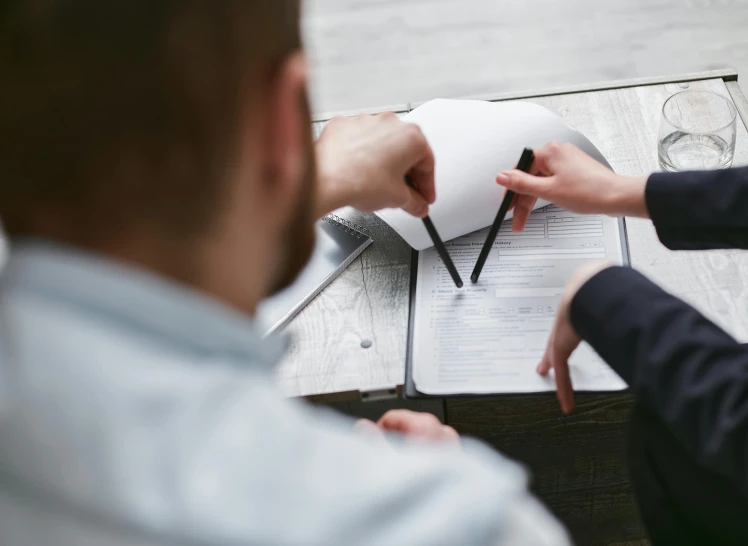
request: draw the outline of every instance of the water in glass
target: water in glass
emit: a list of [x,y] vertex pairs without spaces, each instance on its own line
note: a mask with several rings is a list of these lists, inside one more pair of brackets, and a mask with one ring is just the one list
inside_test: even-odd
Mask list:
[[674,131],[661,140],[659,146],[659,157],[661,166],[668,171],[676,171],[718,169],[729,167],[733,161],[734,147],[719,135],[711,134],[693,134],[681,131]]

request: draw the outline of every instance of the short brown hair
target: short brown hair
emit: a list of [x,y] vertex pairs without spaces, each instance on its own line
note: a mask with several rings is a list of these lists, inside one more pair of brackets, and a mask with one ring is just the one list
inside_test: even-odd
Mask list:
[[0,10],[0,216],[9,234],[47,234],[48,226],[60,225],[82,242],[134,227],[165,230],[179,237],[189,236],[209,222],[220,192],[220,184],[236,150],[238,124],[246,118],[248,103],[271,78],[275,68],[300,45],[299,0],[3,0]]

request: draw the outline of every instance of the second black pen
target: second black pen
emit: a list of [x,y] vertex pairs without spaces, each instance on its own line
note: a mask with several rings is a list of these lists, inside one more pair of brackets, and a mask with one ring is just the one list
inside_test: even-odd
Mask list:
[[[490,229],[486,240],[483,246],[479,257],[471,276],[472,283],[477,283],[488,256],[493,246],[499,230],[513,201],[515,194],[513,191],[507,189],[496,217]],[[525,148],[517,165],[516,169],[528,173],[534,161],[534,154],[531,148]]]

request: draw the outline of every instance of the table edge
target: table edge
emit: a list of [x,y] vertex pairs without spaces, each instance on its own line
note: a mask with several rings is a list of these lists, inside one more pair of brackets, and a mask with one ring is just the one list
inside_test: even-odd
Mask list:
[[[510,100],[524,99],[569,94],[654,85],[716,79],[721,79],[726,82],[738,82],[738,73],[734,68],[723,69],[679,74],[666,76],[644,77],[579,84],[569,86],[529,91],[511,92],[462,96],[461,99],[485,100],[489,101]],[[318,113],[312,116],[312,123],[323,122],[337,116],[350,116],[364,114],[374,114],[386,112],[405,113],[428,101],[416,101],[418,102],[405,103],[343,111]]]
[[725,85],[732,99],[738,113],[745,127],[748,129],[748,101],[745,96],[737,81],[725,81]]

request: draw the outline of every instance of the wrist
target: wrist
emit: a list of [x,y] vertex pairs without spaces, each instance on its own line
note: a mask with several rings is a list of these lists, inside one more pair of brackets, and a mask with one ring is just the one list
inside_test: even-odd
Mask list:
[[327,214],[350,204],[350,200],[345,191],[345,185],[340,183],[332,176],[327,175],[320,171],[317,178],[316,200],[315,207],[316,215],[321,218]]
[[646,204],[646,191],[647,177],[637,177],[614,175],[608,194],[606,213],[615,216],[623,216],[643,218],[648,218],[649,216]]

